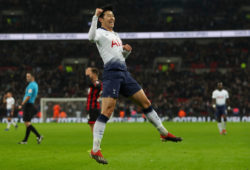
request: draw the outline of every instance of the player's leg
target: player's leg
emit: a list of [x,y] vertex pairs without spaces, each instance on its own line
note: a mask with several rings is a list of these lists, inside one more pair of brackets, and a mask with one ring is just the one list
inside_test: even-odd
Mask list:
[[24,119],[25,123],[24,123],[26,127],[26,130],[24,139],[20,142],[17,144],[27,144],[28,139],[30,134],[31,129],[28,127],[32,124],[30,123],[32,122],[28,121],[28,116],[25,112],[24,114]]
[[88,122],[90,129],[93,135],[93,129],[95,121],[92,120],[92,115],[91,111],[86,111],[88,112],[87,116],[88,118]]
[[24,120],[26,128],[26,131],[24,139],[20,142],[18,143],[21,144],[26,144],[28,140],[28,139],[31,131],[32,132],[37,136],[37,143],[40,144],[41,140],[42,142],[43,136],[42,137],[31,123],[31,120],[34,115],[36,112],[36,110],[33,105],[25,105],[24,108]]
[[93,133],[94,123],[89,123],[90,129],[93,135]]
[[107,160],[104,159],[100,151],[100,147],[103,136],[107,122],[111,116],[114,110],[116,103],[116,99],[114,98],[109,97],[106,97],[102,98],[102,103],[101,110],[102,108],[101,114],[97,119],[94,125],[93,134],[93,147],[90,154],[93,159],[94,159],[99,163],[107,164],[108,163]]
[[10,129],[11,123],[11,118],[9,116],[7,119],[7,125],[5,131],[8,131]]
[[18,126],[16,122],[14,122],[14,121],[11,117],[11,123],[16,129]]
[[7,111],[7,126],[5,130],[6,131],[8,131],[10,129],[11,123],[11,119],[10,114],[11,112],[8,108]]
[[101,141],[103,137],[104,132],[106,125],[106,124],[113,112],[116,104],[116,100],[117,99],[108,97],[109,98],[102,98],[102,103],[101,110],[102,108],[101,114],[97,119],[94,125],[94,129],[93,130],[94,134],[93,135],[94,139],[93,144],[93,152],[96,152],[101,149],[100,148]]
[[88,115],[89,119],[88,117],[88,123],[90,127],[92,133],[93,135],[93,131],[94,125],[97,119],[100,115],[100,110],[98,109],[92,109],[88,111]]
[[171,141],[177,142],[183,140],[179,137],[176,137],[167,131],[167,130],[163,125],[155,110],[153,108],[150,102],[146,96],[143,90],[141,89],[131,96],[130,99],[136,103],[143,108],[143,111],[149,121],[156,127],[159,132],[161,136],[161,139],[164,141],[170,140]]
[[107,164],[108,163],[103,157],[100,151],[100,147],[103,136],[107,121],[108,121],[112,114],[113,113],[120,90],[120,87],[122,83],[123,79],[123,73],[119,71],[104,71],[103,74],[103,83],[102,100],[101,113],[99,117],[97,119],[94,125],[93,134],[93,147],[91,151],[90,156],[94,159],[99,163]]
[[[31,124],[30,123],[29,127],[31,131],[32,132],[36,135],[37,143],[40,144],[43,139],[43,136],[39,134],[35,127]],[[31,114],[31,118],[33,118],[37,113],[38,112],[34,105],[32,103],[31,108],[31,112],[30,110]]]
[[18,127],[17,123],[13,120],[14,114],[13,116],[14,113],[12,111],[11,115],[10,119],[12,119],[10,121],[12,125],[16,128],[18,128]]
[[222,118],[221,120],[222,116],[220,109],[216,108],[216,115],[218,130],[219,128],[219,133],[222,134],[222,128],[223,130],[222,125],[222,120],[221,122]]
[[223,114],[222,117],[223,117],[222,128],[222,132],[223,134],[227,134],[226,128],[226,124],[227,120],[226,114]]
[[36,135],[37,139],[37,143],[40,144],[43,138],[44,137],[40,135],[36,129],[31,123],[30,121],[25,121],[26,130],[25,137],[22,142],[26,142],[27,143],[30,133],[31,132],[32,132]]

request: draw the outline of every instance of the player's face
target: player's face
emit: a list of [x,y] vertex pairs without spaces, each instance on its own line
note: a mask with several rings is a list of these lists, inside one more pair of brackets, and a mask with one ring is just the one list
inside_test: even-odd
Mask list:
[[7,97],[11,97],[12,95],[12,94],[8,92],[7,95]]
[[89,76],[92,80],[95,79],[96,74],[91,71],[90,72]]
[[218,89],[220,89],[220,91],[223,87],[222,83],[218,83]]
[[85,71],[85,75],[88,76],[90,75],[92,71],[91,72],[91,68],[87,68]]
[[32,81],[32,77],[30,73],[28,73],[27,72],[26,77],[27,82],[31,82]]
[[103,18],[101,18],[100,22],[102,23],[102,27],[107,28],[111,30],[113,30],[115,21],[115,19],[114,15],[112,11],[106,11],[104,14]]

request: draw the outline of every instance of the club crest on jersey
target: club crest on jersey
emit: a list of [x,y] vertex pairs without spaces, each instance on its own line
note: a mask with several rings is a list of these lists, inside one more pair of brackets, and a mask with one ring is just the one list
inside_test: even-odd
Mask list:
[[113,46],[118,46],[116,47],[121,46],[122,46],[122,42],[121,44],[118,40],[112,40],[111,48],[112,47],[113,49]]

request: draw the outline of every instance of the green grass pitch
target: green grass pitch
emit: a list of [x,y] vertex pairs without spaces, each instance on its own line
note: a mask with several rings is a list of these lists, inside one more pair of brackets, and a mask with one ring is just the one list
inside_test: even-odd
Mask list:
[[88,152],[92,146],[92,136],[89,128],[87,124],[58,124],[54,123],[48,124],[34,124],[37,129],[44,135],[44,141],[39,145],[36,143],[35,136],[31,134],[27,145],[18,145],[17,142],[23,139],[25,131],[24,124],[19,124],[19,128],[16,130],[12,127],[11,131],[4,131],[6,124],[0,124],[0,169],[5,170],[98,170],[163,170],[206,169],[208,170],[223,169],[227,170],[232,169],[241,169],[245,170],[250,169],[250,123],[227,123],[228,134],[224,136],[219,135],[216,123],[180,123],[166,122],[164,124],[170,132],[184,138],[183,142],[179,143],[174,143],[168,142],[164,143],[160,141],[158,133],[150,123],[110,123],[107,125],[102,144],[102,152],[105,158],[109,161],[109,165],[102,165],[90,158]]

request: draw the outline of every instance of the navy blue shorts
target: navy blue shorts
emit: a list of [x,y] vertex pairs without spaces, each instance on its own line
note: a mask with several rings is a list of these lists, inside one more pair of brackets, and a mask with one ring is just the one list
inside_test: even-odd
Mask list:
[[217,104],[216,109],[216,113],[215,111],[216,117],[221,117],[222,115],[226,115],[227,114],[226,105],[224,105],[218,106]]
[[7,109],[7,117],[11,117],[11,109]]
[[134,80],[128,71],[114,70],[108,70],[103,72],[103,88],[102,97],[105,97],[118,98],[119,94],[121,94],[126,97],[130,97],[131,96],[140,90],[141,90],[141,86]]

